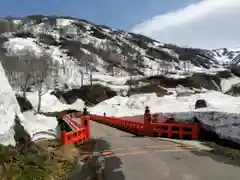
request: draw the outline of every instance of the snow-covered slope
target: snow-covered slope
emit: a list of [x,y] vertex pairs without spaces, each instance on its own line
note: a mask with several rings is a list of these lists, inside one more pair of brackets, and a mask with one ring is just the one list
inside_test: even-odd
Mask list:
[[217,59],[220,63],[225,64],[239,64],[239,59],[238,61],[240,54],[240,48],[234,49],[230,49],[224,48],[222,49],[218,49],[211,51],[214,53],[215,59]]
[[213,73],[219,71],[227,71],[222,65],[224,61],[231,63],[239,55],[239,50],[224,49],[214,50],[208,50],[187,48],[159,42],[145,36],[138,34],[130,33],[100,25],[94,24],[85,20],[77,19],[66,17],[29,16],[15,20],[7,20],[11,27],[11,33],[3,33],[0,39],[0,45],[4,48],[1,50],[13,55],[19,55],[22,51],[31,50],[38,54],[47,51],[51,56],[55,62],[58,62],[58,71],[51,80],[56,82],[53,88],[68,88],[72,88],[79,87],[83,84],[90,84],[90,71],[102,75],[125,76],[130,74],[134,75],[149,76],[163,73],[190,74],[198,72],[203,73]]

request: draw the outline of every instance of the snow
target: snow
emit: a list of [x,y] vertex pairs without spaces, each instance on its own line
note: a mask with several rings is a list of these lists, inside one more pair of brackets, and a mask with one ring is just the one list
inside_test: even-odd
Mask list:
[[[83,100],[78,99],[72,104],[71,105],[65,104],[61,102],[60,101],[55,95],[51,95],[50,93],[47,93],[42,96],[41,107],[41,112],[57,112],[69,109],[82,110],[85,104]],[[38,103],[38,99],[37,92],[33,92],[31,93],[27,93],[27,98],[31,103],[33,105],[34,109],[37,109]]]
[[227,79],[221,79],[221,85],[220,83],[222,91],[224,93],[225,93],[229,91],[233,86],[239,84],[240,82],[240,78],[236,76],[232,76],[234,77],[231,77]]
[[23,113],[26,118],[26,120],[22,122],[22,124],[24,127],[24,128],[28,133],[33,141],[38,141],[44,139],[54,139],[58,137],[59,135],[59,131],[57,119],[54,117],[47,117],[43,115],[37,114],[35,115],[33,111],[28,111]]
[[31,38],[18,38],[14,37],[16,38],[11,38],[6,42],[5,42],[3,46],[7,49],[7,51],[11,54],[21,53],[27,50],[31,50],[37,54],[40,54],[42,51],[40,47],[36,44],[35,39]]
[[13,125],[14,127],[14,121],[16,113],[16,109],[18,105],[16,100],[15,95],[5,75],[5,73],[1,64],[0,62],[0,64],[0,111],[0,143],[4,145],[15,145],[14,134]]
[[75,22],[75,20],[65,19],[58,18],[56,23],[58,27],[62,27],[70,25],[74,22]]
[[[102,115],[105,112],[107,116],[111,116],[122,117],[129,120],[135,120],[133,121],[143,122],[143,118],[144,110],[145,106],[149,106],[152,113],[160,114],[159,118],[162,115],[169,117],[171,116],[177,120],[190,120],[196,117],[205,125],[211,128],[212,131],[214,131],[222,137],[231,139],[235,141],[240,143],[240,117],[240,98],[237,98],[220,93],[222,92],[213,91],[209,91],[204,93],[196,94],[184,97],[177,97],[174,95],[170,95],[162,97],[157,97],[156,93],[144,94],[139,94],[128,97],[123,97],[117,96],[110,99],[102,102],[90,109],[90,113]],[[195,109],[195,103],[197,99],[204,99],[207,101],[208,107],[206,108]]]

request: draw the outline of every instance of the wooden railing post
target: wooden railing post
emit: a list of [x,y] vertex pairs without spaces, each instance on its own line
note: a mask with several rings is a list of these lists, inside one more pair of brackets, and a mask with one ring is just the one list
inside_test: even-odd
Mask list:
[[150,112],[149,107],[147,107],[145,108],[144,121],[144,135],[147,136],[152,136],[152,131],[151,120],[151,116]]
[[88,115],[87,108],[83,108],[83,116],[81,118],[81,123],[84,128],[86,128],[87,138],[89,138],[90,134],[90,116]]
[[195,121],[192,129],[192,139],[195,140],[197,139],[200,131],[200,127],[198,122]]

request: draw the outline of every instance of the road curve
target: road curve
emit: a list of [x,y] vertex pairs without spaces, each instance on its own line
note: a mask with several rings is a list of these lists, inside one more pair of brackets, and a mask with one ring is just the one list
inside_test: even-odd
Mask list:
[[91,136],[96,140],[99,151],[106,151],[106,158],[105,179],[108,180],[181,180],[240,180],[240,167],[234,165],[222,157],[215,156],[207,152],[202,152],[199,150],[188,147],[183,147],[174,143],[146,137],[136,137],[132,135],[108,126],[94,122],[91,122]]

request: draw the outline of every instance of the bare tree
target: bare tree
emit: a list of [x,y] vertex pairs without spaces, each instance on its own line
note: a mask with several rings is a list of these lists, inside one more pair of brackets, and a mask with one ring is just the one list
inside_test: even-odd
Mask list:
[[130,78],[129,79],[129,88],[132,89],[132,76],[135,72],[136,66],[135,62],[136,64],[136,54],[132,54],[134,55],[129,55],[127,61],[127,70],[128,68]]
[[50,79],[49,79],[52,74],[53,68],[52,58],[47,54],[44,54],[34,60],[36,60],[35,64],[36,62],[38,69],[37,68],[34,72],[34,82],[36,86],[38,94],[38,101],[37,112],[40,112],[41,104],[42,100],[42,96],[46,93],[49,88],[50,84],[51,84]]
[[11,19],[0,19],[0,34],[7,32],[12,32],[16,30],[16,26]]
[[54,86],[53,84],[54,89],[58,89],[58,83],[59,71],[60,65],[56,60],[53,64],[52,71],[53,75],[52,73],[53,81],[53,82]]
[[183,61],[183,68],[185,72],[189,71],[189,61]]
[[165,61],[161,61],[160,63],[160,67],[162,72],[164,75],[168,74],[172,67],[171,63]]
[[1,61],[11,84],[15,84],[20,87],[23,93],[23,97],[26,98],[26,93],[30,87],[31,86],[35,87],[37,88],[38,96],[38,103],[37,112],[40,112],[42,94],[43,95],[44,93],[46,88],[50,83],[50,81],[48,85],[47,78],[48,77],[50,77],[52,70],[53,65],[50,56],[45,53],[39,56],[36,56],[33,51],[28,50],[24,50],[20,55],[21,56],[1,56]]
[[8,21],[4,19],[0,19],[0,34],[7,32],[9,32],[10,28],[9,30],[9,22]]
[[108,54],[109,54],[107,59],[106,59],[108,62],[109,63],[107,67],[107,70],[110,71],[111,75],[113,75],[114,77],[115,73],[115,67],[119,66],[121,64],[123,57],[120,52],[119,52],[115,49],[114,49],[108,44],[107,43],[107,48]]
[[23,95],[26,99],[26,92],[28,88],[32,81],[33,69],[29,67],[33,66],[32,59],[30,56],[30,54],[27,55],[26,51],[25,54],[21,56],[2,56],[1,61],[5,70],[9,80],[10,80],[10,84],[20,86],[21,89],[23,93]]
[[84,84],[84,71],[87,72],[89,71],[89,64],[88,60],[90,59],[90,55],[88,54],[84,54],[78,61],[78,65],[84,68],[80,70],[79,71],[81,75],[81,86],[85,85]]

